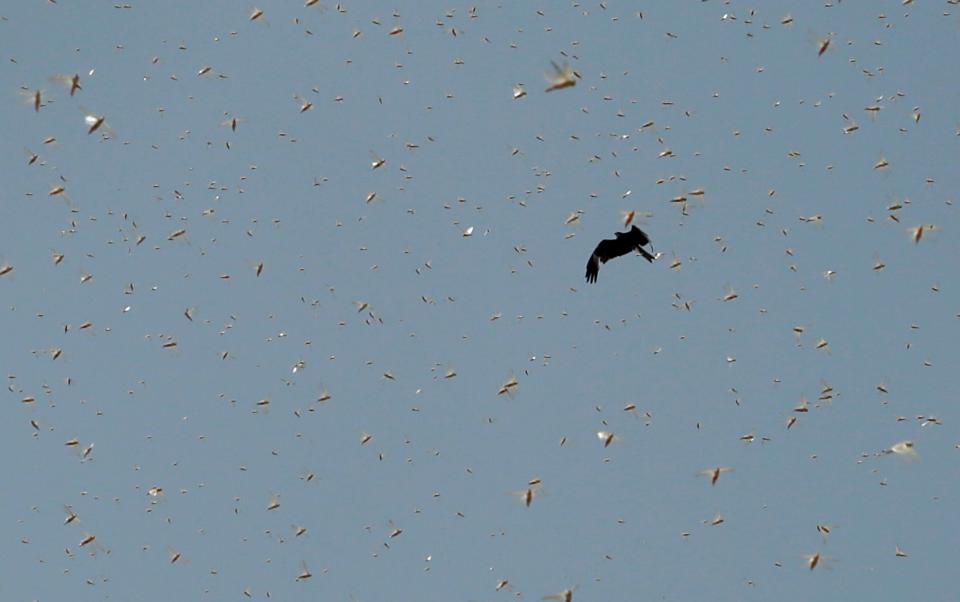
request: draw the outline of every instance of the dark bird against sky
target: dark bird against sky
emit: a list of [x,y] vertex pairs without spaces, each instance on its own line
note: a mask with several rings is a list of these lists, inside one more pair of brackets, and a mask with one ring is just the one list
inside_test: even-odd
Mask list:
[[634,224],[628,232],[615,232],[615,239],[606,239],[601,241],[593,252],[586,266],[586,280],[591,283],[596,282],[599,271],[600,263],[605,263],[611,259],[625,255],[635,250],[643,256],[648,262],[652,262],[657,258],[641,247],[650,243],[648,236]]

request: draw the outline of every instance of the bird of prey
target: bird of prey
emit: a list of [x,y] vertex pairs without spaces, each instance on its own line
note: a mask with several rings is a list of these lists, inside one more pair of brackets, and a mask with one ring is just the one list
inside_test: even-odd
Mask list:
[[596,282],[599,270],[600,263],[605,263],[611,259],[625,255],[635,250],[649,262],[653,262],[657,258],[641,247],[650,243],[648,236],[634,224],[628,232],[615,232],[615,239],[606,239],[601,241],[593,252],[586,266],[586,282]]

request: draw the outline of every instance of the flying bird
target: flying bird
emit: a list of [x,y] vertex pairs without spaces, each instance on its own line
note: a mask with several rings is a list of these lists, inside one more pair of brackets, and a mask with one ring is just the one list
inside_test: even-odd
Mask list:
[[652,262],[657,258],[641,247],[650,243],[648,236],[634,224],[628,232],[615,232],[615,239],[606,239],[601,241],[594,250],[586,266],[586,282],[596,282],[599,270],[600,263],[605,263],[611,259],[625,255],[635,250],[643,256],[648,262]]

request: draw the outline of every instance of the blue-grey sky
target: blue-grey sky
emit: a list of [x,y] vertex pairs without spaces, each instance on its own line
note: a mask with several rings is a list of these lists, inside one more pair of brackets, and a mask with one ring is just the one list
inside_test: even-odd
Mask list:
[[[5,180],[0,199],[0,360],[7,387],[3,405],[5,477],[0,493],[0,598],[13,601],[86,600],[534,600],[575,587],[574,600],[781,600],[952,599],[960,496],[957,273],[960,9],[952,2],[518,2],[465,4],[263,1],[94,2],[19,0],[0,7],[0,159]],[[597,242],[622,229],[629,210],[660,256],[650,265],[634,253],[602,265],[597,284],[584,283],[584,266]],[[546,93],[552,61],[574,70],[576,85]],[[727,466],[714,485],[700,471]]]

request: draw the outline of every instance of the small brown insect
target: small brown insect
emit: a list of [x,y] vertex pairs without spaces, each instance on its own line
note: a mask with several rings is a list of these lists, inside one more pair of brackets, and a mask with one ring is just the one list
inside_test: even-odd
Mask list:
[[824,39],[819,41],[818,57],[822,56],[828,49],[831,44],[833,35],[832,33],[827,35]]
[[922,224],[916,227],[908,229],[908,232],[916,245],[919,243],[926,233],[935,231],[937,228],[937,226],[930,224],[924,225]]
[[312,109],[314,107],[313,103],[299,96],[295,95],[294,100],[300,104],[299,112],[302,113]]
[[398,527],[391,521],[389,521],[389,525],[391,529],[389,536],[391,538],[395,538],[403,533],[403,529]]
[[69,91],[70,96],[73,97],[77,91],[82,90],[82,86],[80,84],[80,77],[78,73],[71,76],[61,75],[53,76],[51,79],[67,87]]
[[39,89],[33,91],[23,88],[22,87],[20,93],[30,105],[34,108],[35,112],[39,112],[40,109],[45,106],[43,102],[43,91]]
[[15,269],[10,263],[5,263],[0,266],[0,277],[1,277],[10,273]]
[[573,598],[573,593],[578,588],[574,587],[560,592],[543,596],[542,600],[558,600],[562,602],[572,602]]
[[95,114],[89,111],[85,110],[85,115],[84,120],[88,128],[88,135],[95,132],[105,124],[105,116]]
[[710,477],[711,483],[712,486],[716,484],[721,474],[733,471],[735,469],[728,467],[716,467],[712,468],[703,470],[698,473],[699,476],[706,476]]
[[79,517],[73,510],[72,507],[67,505],[68,506],[64,506],[64,511],[68,514],[64,520],[64,524],[70,524],[77,521]]
[[736,299],[740,296],[734,289],[728,286],[726,294],[720,298],[721,301],[728,302]]
[[251,10],[249,17],[249,21],[254,21],[263,17],[264,11],[256,7]]
[[533,486],[530,486],[524,490],[514,493],[514,495],[518,496],[527,508],[531,507],[534,500],[540,493],[540,488],[538,484]]
[[577,75],[568,63],[561,67],[551,60],[554,71],[554,75],[548,77],[550,84],[545,90],[545,92],[550,92],[566,88],[575,86],[577,82]]
[[305,562],[301,562],[301,571],[295,579],[297,582],[301,582],[310,579],[313,575],[307,566]]
[[817,524],[816,527],[817,530],[822,536],[825,543],[827,539],[833,528],[831,525],[823,524]]
[[221,126],[230,126],[231,131],[235,132],[239,124],[244,122],[247,120],[235,117],[232,117],[220,123]]
[[506,395],[512,398],[512,397],[518,389],[519,383],[518,379],[515,376],[511,375],[501,386],[497,394],[500,395]]
[[811,571],[815,569],[821,561],[821,557],[820,553],[816,553],[811,555],[805,556],[805,559],[809,568]]

